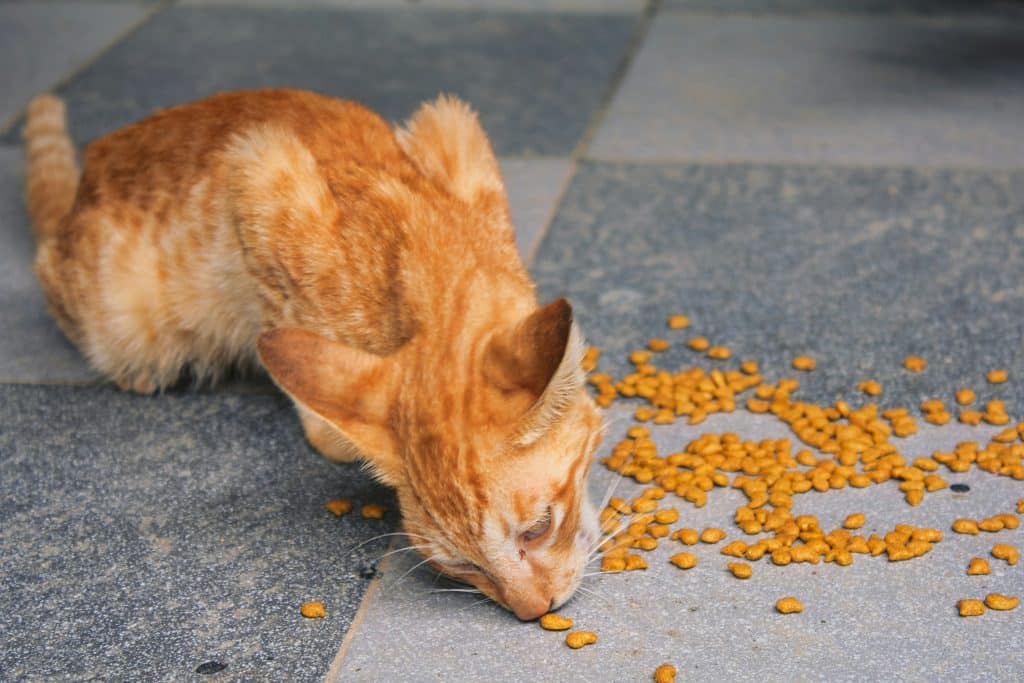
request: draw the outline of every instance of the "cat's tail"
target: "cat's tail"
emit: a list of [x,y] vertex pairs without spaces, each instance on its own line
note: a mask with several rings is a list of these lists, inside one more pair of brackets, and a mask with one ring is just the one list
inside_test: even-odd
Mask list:
[[45,94],[34,98],[29,105],[24,133],[26,162],[26,200],[37,241],[41,241],[54,234],[64,219],[71,211],[79,183],[80,171],[76,160],[74,147],[67,131],[64,101],[56,96]]

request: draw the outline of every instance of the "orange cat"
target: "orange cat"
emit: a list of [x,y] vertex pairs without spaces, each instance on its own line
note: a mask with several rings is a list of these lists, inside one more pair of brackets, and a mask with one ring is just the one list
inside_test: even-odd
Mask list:
[[517,253],[503,182],[488,140],[470,107],[448,96],[423,105],[405,126],[395,129],[358,104],[302,91],[275,89],[227,93],[160,112],[89,144],[81,175],[65,127],[63,103],[53,96],[40,96],[30,105],[27,127],[27,200],[38,243],[36,269],[55,319],[93,366],[125,388],[146,394],[174,383],[185,369],[208,380],[227,367],[260,362],[295,403],[310,444],[327,457],[344,462],[362,456],[381,480],[397,489],[405,530],[437,569],[472,584],[523,619],[532,619],[568,600],[579,583],[588,554],[597,540],[596,515],[587,497],[586,478],[604,423],[583,387],[582,342],[565,299],[538,308],[533,286]]

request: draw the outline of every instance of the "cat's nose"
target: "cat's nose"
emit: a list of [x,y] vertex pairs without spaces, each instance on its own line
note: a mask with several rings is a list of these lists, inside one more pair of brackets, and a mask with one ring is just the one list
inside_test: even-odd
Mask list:
[[550,611],[551,607],[554,603],[554,599],[537,595],[514,605],[512,605],[514,614],[522,621],[531,621],[536,619]]

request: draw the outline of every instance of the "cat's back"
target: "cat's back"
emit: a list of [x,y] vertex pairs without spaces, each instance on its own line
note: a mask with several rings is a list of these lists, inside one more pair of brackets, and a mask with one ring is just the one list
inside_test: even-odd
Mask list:
[[261,126],[292,133],[311,153],[332,186],[343,185],[352,168],[372,168],[379,172],[406,178],[415,173],[397,145],[391,127],[380,116],[358,103],[300,90],[280,88],[226,92],[190,103],[161,110],[146,118],[115,131],[86,146],[84,172],[79,195],[79,208],[115,201],[127,201],[142,210],[161,211],[163,204],[176,201],[196,183],[222,175],[223,152],[236,137]]

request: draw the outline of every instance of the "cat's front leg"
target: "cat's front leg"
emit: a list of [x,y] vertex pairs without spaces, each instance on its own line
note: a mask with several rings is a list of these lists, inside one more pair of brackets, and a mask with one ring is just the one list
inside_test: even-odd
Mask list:
[[295,405],[304,429],[307,440],[314,449],[327,459],[337,462],[353,462],[359,459],[360,453],[340,432],[326,421],[302,406]]

